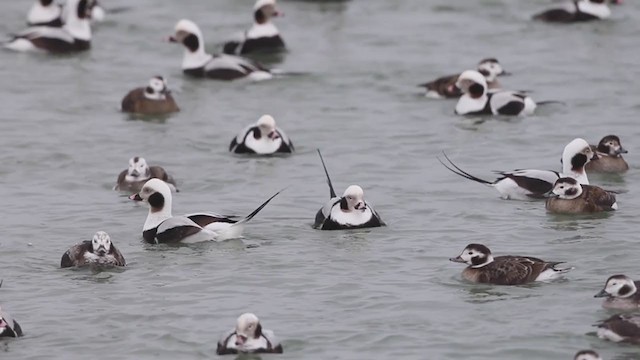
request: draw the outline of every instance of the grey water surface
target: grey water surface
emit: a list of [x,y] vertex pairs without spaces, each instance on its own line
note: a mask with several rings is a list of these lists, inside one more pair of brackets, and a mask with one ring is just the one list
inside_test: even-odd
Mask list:
[[[262,359],[571,359],[578,349],[595,348],[606,359],[639,359],[638,348],[605,342],[594,337],[592,324],[609,316],[594,297],[608,276],[621,272],[639,280],[638,237],[640,155],[638,42],[640,7],[634,0],[614,8],[610,21],[554,27],[530,21],[530,15],[550,5],[546,0],[356,0],[340,2],[278,1],[286,16],[276,21],[290,50],[275,67],[292,72],[308,72],[261,83],[201,81],[185,78],[181,72],[182,47],[161,41],[182,17],[198,22],[210,49],[250,24],[253,0],[103,0],[105,8],[126,7],[95,28],[92,50],[76,56],[48,56],[0,51],[0,251],[1,305],[23,324],[25,338],[0,342],[1,359],[215,359],[216,342],[242,312],[252,311],[284,341],[285,354]],[[492,170],[535,168],[559,170],[562,147],[577,136],[594,143],[609,133],[621,135],[632,168],[625,176],[590,176],[591,182],[619,192],[619,212],[600,216],[565,217],[546,214],[543,202],[502,201],[495,190],[460,178],[441,167],[436,158],[443,150],[464,169],[492,181]],[[173,201],[175,214],[206,210],[245,215],[280,188],[289,187],[248,224],[243,240],[176,247],[144,245],[140,232],[148,210],[111,189],[118,174],[135,154],[166,168],[180,183]],[[533,117],[512,119],[464,118],[452,115],[455,101],[425,99],[415,84],[472,67],[483,57],[497,57],[514,76],[501,79],[506,89],[529,90],[536,100],[560,100],[567,104],[541,107]],[[486,243],[496,254],[520,254],[565,261],[576,268],[562,281],[519,287],[479,286],[461,281],[462,266],[447,261],[471,242]],[[314,214],[329,196],[316,149],[321,148],[338,193],[357,182],[388,224],[386,228],[341,232],[312,230]],[[235,133],[267,112],[292,138],[299,152],[292,156],[256,159],[233,156],[226,151]],[[125,271],[91,272],[58,269],[61,255],[72,244],[90,238],[98,230],[107,231],[128,260]],[[182,111],[163,120],[135,120],[117,111],[122,97],[157,73],[166,76]],[[7,34],[22,29],[30,0],[0,3],[0,33]]]

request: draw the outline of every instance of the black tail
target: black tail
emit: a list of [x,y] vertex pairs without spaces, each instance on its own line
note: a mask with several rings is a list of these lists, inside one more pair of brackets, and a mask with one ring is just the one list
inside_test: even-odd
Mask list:
[[264,202],[256,209],[244,218],[237,223],[245,223],[252,219],[255,215],[256,215],[274,198],[284,190],[284,188],[273,195],[268,199]]
[[321,161],[327,178],[327,182],[330,189],[330,198],[334,198],[337,197],[337,196],[333,187],[325,164],[323,158],[319,149],[317,149],[317,151],[319,155]]
[[443,155],[452,167],[446,164],[438,157],[436,157],[441,164],[446,168],[452,172],[467,179],[475,181],[482,184],[490,185],[494,185],[494,183],[474,176],[463,170],[453,163],[448,157],[443,150]]
[[544,105],[555,104],[559,104],[564,106],[568,105],[566,103],[562,101],[552,100],[547,100],[543,101],[538,101],[537,100],[536,105]]
[[0,280],[0,289],[2,287],[3,281],[4,280]]
[[433,80],[432,82],[422,83],[423,84],[418,84],[417,87],[426,88],[430,90],[433,88],[434,84]]

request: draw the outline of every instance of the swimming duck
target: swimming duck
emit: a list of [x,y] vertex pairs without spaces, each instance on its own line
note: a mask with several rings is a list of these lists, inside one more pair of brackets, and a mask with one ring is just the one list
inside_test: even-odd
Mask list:
[[464,263],[469,265],[462,273],[463,278],[469,281],[477,283],[486,283],[500,285],[518,285],[536,281],[544,281],[554,279],[571,270],[573,268],[556,268],[556,266],[565,262],[548,262],[537,258],[525,256],[515,256],[507,255],[494,257],[487,246],[480,244],[468,244],[459,256],[448,259],[453,262]]
[[226,54],[212,55],[205,53],[203,36],[198,26],[194,22],[184,19],[177,22],[175,29],[175,34],[169,37],[169,42],[181,43],[185,48],[182,65],[183,73],[190,76],[202,78],[209,78],[219,80],[232,80],[246,78],[256,81],[271,79],[273,77],[270,70],[258,63],[246,58]]
[[280,15],[276,7],[276,0],[257,0],[253,8],[254,14],[254,22],[251,28],[242,34],[241,38],[237,40],[227,42],[224,46],[223,52],[227,54],[238,55],[260,52],[277,52],[285,50],[285,44],[281,37],[277,27],[272,23],[271,19]]
[[87,265],[108,266],[125,266],[126,262],[123,256],[111,241],[110,237],[105,231],[98,231],[93,237],[91,241],[84,241],[73,246],[63,254],[61,261],[61,268],[74,267],[82,267]]
[[590,172],[611,173],[625,173],[629,168],[629,166],[622,156],[629,151],[622,147],[619,137],[615,135],[607,135],[601,139],[597,146],[592,146],[597,156],[592,159],[586,166],[586,170]]
[[572,214],[591,213],[617,210],[618,208],[615,195],[606,191],[599,187],[591,185],[581,185],[576,179],[568,177],[564,177],[557,180],[553,187],[552,192],[555,196],[551,197],[546,200],[546,208],[549,212],[556,213]]
[[448,161],[448,165],[438,158],[441,164],[454,173],[470,180],[493,187],[498,191],[503,199],[509,199],[528,200],[538,198],[545,198],[552,189],[555,183],[560,177],[567,176],[577,179],[580,184],[589,184],[588,178],[584,168],[590,159],[594,157],[594,153],[589,145],[584,139],[576,138],[566,145],[562,153],[563,174],[550,170],[520,169],[511,171],[501,171],[497,173],[502,176],[493,181],[490,181],[479,178],[463,170],[450,160],[445,153],[444,158]]
[[[418,85],[420,87],[426,87],[426,97],[433,98],[457,98],[462,96],[462,91],[455,85],[461,73],[452,75],[444,76],[432,81]],[[478,64],[477,71],[485,77],[488,89],[499,89],[501,86],[496,77],[510,74],[504,70],[496,58],[488,58],[481,60]]]
[[276,153],[291,153],[295,150],[291,141],[282,129],[276,127],[275,119],[269,115],[263,115],[255,124],[249,126],[240,132],[231,142],[229,147],[229,151],[239,154],[251,154],[268,155]]
[[347,188],[341,197],[337,196],[332,185],[330,178],[320,151],[318,151],[325,173],[330,192],[330,199],[317,213],[315,219],[314,228],[322,230],[337,230],[378,227],[386,225],[375,210],[364,200],[363,189],[357,185],[352,185]]
[[258,317],[254,314],[250,313],[244,313],[238,317],[235,328],[225,335],[218,341],[216,353],[219,355],[245,353],[283,353],[283,348],[279,341],[276,339],[273,331],[267,329],[263,329]]
[[640,287],[640,282],[634,281],[630,278],[624,275],[613,275],[607,279],[605,287],[593,297],[606,297],[602,305],[605,308],[611,309],[632,310],[638,309],[640,306],[640,294],[637,289]]
[[456,85],[463,94],[459,99],[455,109],[455,114],[460,115],[507,115],[511,116],[528,115],[532,115],[537,105],[532,98],[525,94],[520,92],[503,90],[489,90],[485,76],[479,72],[474,70],[466,70],[457,78]]
[[149,166],[144,158],[136,156],[129,159],[129,164],[128,169],[122,171],[119,175],[114,190],[125,191],[134,193],[139,192],[147,181],[152,178],[156,178],[165,181],[172,191],[177,192],[175,180],[160,166]]
[[636,344],[640,344],[640,315],[628,314],[617,314],[619,315],[614,315],[598,324],[597,325],[597,336],[602,339],[609,340],[615,342],[627,342]]
[[563,7],[547,10],[533,16],[533,19],[546,22],[563,23],[572,23],[606,19],[610,17],[611,13],[607,3],[608,0],[575,0],[570,2],[566,2]]
[[150,115],[158,115],[176,112],[180,110],[175,101],[168,88],[166,80],[161,76],[155,76],[150,79],[148,86],[144,87],[140,87],[132,90],[124,97],[121,103],[121,108],[123,112]]

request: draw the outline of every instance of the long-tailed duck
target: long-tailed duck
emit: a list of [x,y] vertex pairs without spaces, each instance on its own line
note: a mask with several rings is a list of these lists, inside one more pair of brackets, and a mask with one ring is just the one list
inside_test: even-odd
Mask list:
[[10,337],[14,338],[23,336],[23,332],[21,327],[18,322],[11,317],[7,312],[4,312],[0,307],[0,338],[6,337]]
[[247,216],[238,221],[225,216],[207,213],[195,213],[182,216],[172,216],[172,196],[170,188],[164,181],[157,179],[149,179],[140,192],[131,196],[131,200],[147,202],[150,206],[148,215],[143,227],[143,237],[146,242],[154,244],[163,243],[191,243],[216,240],[225,240],[240,237],[245,223],[249,221],[273,199],[279,192],[273,195]]
[[494,257],[488,247],[481,244],[469,244],[458,257],[448,259],[453,262],[464,263],[469,265],[462,273],[463,278],[469,281],[477,283],[487,283],[499,285],[518,285],[536,281],[542,281],[554,279],[571,270],[573,268],[556,268],[556,266],[565,262],[548,262],[537,258],[525,256],[515,256],[507,255]]
[[62,17],[62,7],[52,0],[37,0],[30,9],[27,16],[27,25],[30,27],[38,26],[59,27],[63,26]]
[[205,53],[203,37],[199,27],[192,21],[183,19],[178,22],[175,27],[175,34],[169,37],[169,41],[183,44],[185,48],[182,65],[183,73],[190,76],[197,77],[203,77],[221,80],[232,80],[246,78],[256,81],[269,79],[273,77],[270,70],[258,63],[246,58],[226,54],[214,55]]
[[569,176],[577,179],[580,184],[589,184],[587,175],[584,169],[587,162],[595,155],[586,140],[580,138],[576,138],[566,145],[562,153],[563,174],[550,170],[520,169],[512,171],[499,171],[500,177],[494,181],[490,181],[479,178],[463,170],[451,161],[446,154],[443,154],[449,165],[438,158],[441,164],[454,173],[470,180],[493,187],[498,191],[503,199],[509,199],[528,200],[538,198],[545,198],[552,189],[556,181],[563,176]]
[[[420,87],[426,87],[426,97],[433,98],[457,98],[463,95],[461,89],[456,86],[456,83],[460,74],[456,74],[452,75],[444,76],[432,81],[418,85]],[[488,58],[481,60],[478,64],[477,71],[481,73],[485,78],[487,83],[488,89],[499,89],[501,86],[496,77],[509,74],[502,67],[496,58]]]
[[568,177],[564,177],[557,180],[553,187],[552,192],[555,196],[551,197],[546,200],[546,209],[550,212],[555,213],[572,214],[589,213],[618,210],[618,207],[615,195],[599,187],[591,185],[581,185],[576,179]]
[[216,353],[219,355],[245,353],[283,353],[283,348],[280,342],[276,338],[273,331],[267,329],[263,329],[257,316],[251,313],[244,313],[237,318],[236,327],[226,334],[218,341]]
[[155,115],[166,114],[179,111],[180,110],[167,86],[166,80],[161,76],[155,76],[150,79],[148,86],[144,87],[140,87],[132,90],[124,97],[121,103],[121,108],[124,112],[140,114]]
[[640,315],[628,314],[617,314],[607,319],[596,325],[598,327],[597,334],[599,338],[616,342],[627,342],[635,344],[640,344]]
[[574,357],[574,360],[602,360],[602,359],[598,353],[592,350],[581,350],[576,353]]
[[271,21],[272,17],[278,17],[280,14],[276,7],[276,0],[257,0],[253,8],[254,14],[254,22],[251,28],[244,32],[238,40],[230,41],[224,44],[223,52],[227,54],[239,55],[243,54],[256,53],[277,52],[285,50],[285,45],[276,26]]
[[565,3],[563,7],[547,10],[533,16],[533,19],[546,22],[565,23],[581,22],[606,19],[610,17],[611,13],[607,3],[608,0],[575,0]]
[[385,224],[375,210],[364,199],[363,191],[361,187],[357,185],[352,185],[347,188],[341,197],[338,197],[333,187],[326,167],[319,149],[318,151],[325,173],[330,192],[330,199],[317,213],[315,219],[314,228],[322,230],[339,230],[346,229],[367,228],[385,226]]
[[29,28],[15,35],[14,38],[4,45],[4,47],[11,50],[23,52],[30,51],[42,51],[50,53],[68,53],[89,50],[91,43],[91,28],[89,24],[91,0],[68,0],[66,6],[67,10],[64,19],[64,23],[63,27],[39,26]]
[[282,129],[277,128],[273,117],[269,115],[263,115],[255,124],[247,127],[232,140],[229,147],[229,151],[238,154],[251,154],[268,155],[278,153],[291,153],[295,150],[292,142]]
[[61,262],[61,268],[76,267],[81,267],[89,265],[106,266],[110,267],[117,266],[125,266],[126,262],[123,256],[111,241],[110,237],[105,231],[98,231],[93,237],[91,241],[84,241],[73,246],[62,255]]
[[590,172],[611,173],[623,173],[625,172],[630,168],[622,156],[622,154],[629,152],[622,147],[619,137],[615,135],[607,135],[601,139],[597,146],[591,146],[595,150],[597,156],[588,163],[585,169]]
[[152,178],[156,178],[165,181],[172,191],[177,192],[175,180],[160,166],[149,166],[144,158],[136,156],[129,159],[129,164],[128,169],[122,171],[119,175],[114,190],[125,191],[133,193],[139,192],[147,181]]
[[483,114],[492,115],[509,115],[513,116],[533,114],[536,107],[536,104],[531,97],[519,92],[502,90],[489,90],[485,76],[479,72],[474,70],[466,70],[458,78],[455,85],[460,89],[463,94],[458,101],[455,108],[455,113],[459,115],[479,115]]
[[606,283],[603,289],[593,297],[606,297],[602,305],[605,308],[610,309],[633,310],[637,310],[640,306],[640,294],[638,291],[638,287],[640,287],[640,281],[634,281],[630,278],[624,275],[613,275],[607,279]]

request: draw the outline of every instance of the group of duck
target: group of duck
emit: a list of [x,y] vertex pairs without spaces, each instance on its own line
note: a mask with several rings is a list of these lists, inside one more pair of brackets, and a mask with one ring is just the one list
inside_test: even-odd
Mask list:
[[[565,146],[562,156],[562,171],[528,169],[500,172],[500,177],[493,181],[483,180],[461,169],[444,154],[445,162],[439,159],[446,168],[463,177],[495,188],[504,199],[546,199],[546,207],[549,212],[578,214],[617,210],[617,201],[613,193],[589,184],[587,172],[623,173],[629,168],[622,156],[626,151],[616,135],[607,135],[595,147],[578,137]],[[147,243],[191,243],[240,237],[245,224],[261,211],[279,192],[275,193],[245,217],[238,218],[203,212],[172,216],[172,192],[178,192],[174,178],[160,166],[149,166],[144,158],[136,156],[130,159],[128,168],[120,173],[114,189],[131,193],[130,199],[148,204],[149,211],[143,226],[142,237]],[[257,0],[253,8],[254,24],[240,36],[224,44],[223,53],[214,55],[206,53],[202,32],[194,22],[186,19],[178,21],[171,36],[166,40],[184,45],[182,68],[185,75],[220,80],[247,79],[257,81],[270,79],[277,73],[244,55],[285,50],[285,44],[272,19],[280,14],[275,0]],[[28,14],[29,29],[16,34],[4,47],[10,50],[67,53],[89,50],[91,44],[91,19],[103,20],[105,12],[95,0],[67,0],[64,8],[50,0],[38,0]],[[455,114],[529,115],[534,112],[537,105],[525,92],[503,90],[497,78],[507,73],[496,58],[480,60],[477,69],[439,78],[421,85],[426,88],[428,97],[458,98]],[[493,256],[489,248],[481,244],[469,244],[460,255],[449,260],[468,264],[462,275],[467,281],[503,285],[516,285],[555,278],[572,269],[556,267],[562,262],[550,262],[527,256]],[[379,214],[364,199],[363,188],[351,184],[340,197],[335,192],[323,158],[318,151],[330,191],[330,200],[316,212],[314,227],[323,230],[334,230],[385,226]],[[263,115],[257,122],[246,127],[230,141],[229,152],[241,154],[273,155],[294,153],[293,143],[271,115]],[[271,330],[263,329],[256,315],[247,312],[238,318],[235,327],[218,342],[217,353],[260,352],[282,353],[283,349]],[[98,231],[91,240],[73,246],[63,254],[60,267],[95,267],[126,266],[126,260],[105,231]],[[138,114],[157,115],[180,111],[163,76],[153,76],[146,87],[133,89],[121,100],[122,111]],[[561,8],[552,9],[533,16],[535,20],[566,23],[605,19],[611,15],[607,0],[575,0]],[[623,275],[614,275],[608,279],[603,290],[595,296],[607,296],[603,306],[618,309],[637,309],[640,305],[638,283]],[[640,341],[640,315],[615,315],[599,325],[598,336],[614,341]],[[17,337],[23,335],[20,325],[7,314],[0,310],[0,337]],[[586,350],[575,355],[576,360],[601,359],[594,351]]]

